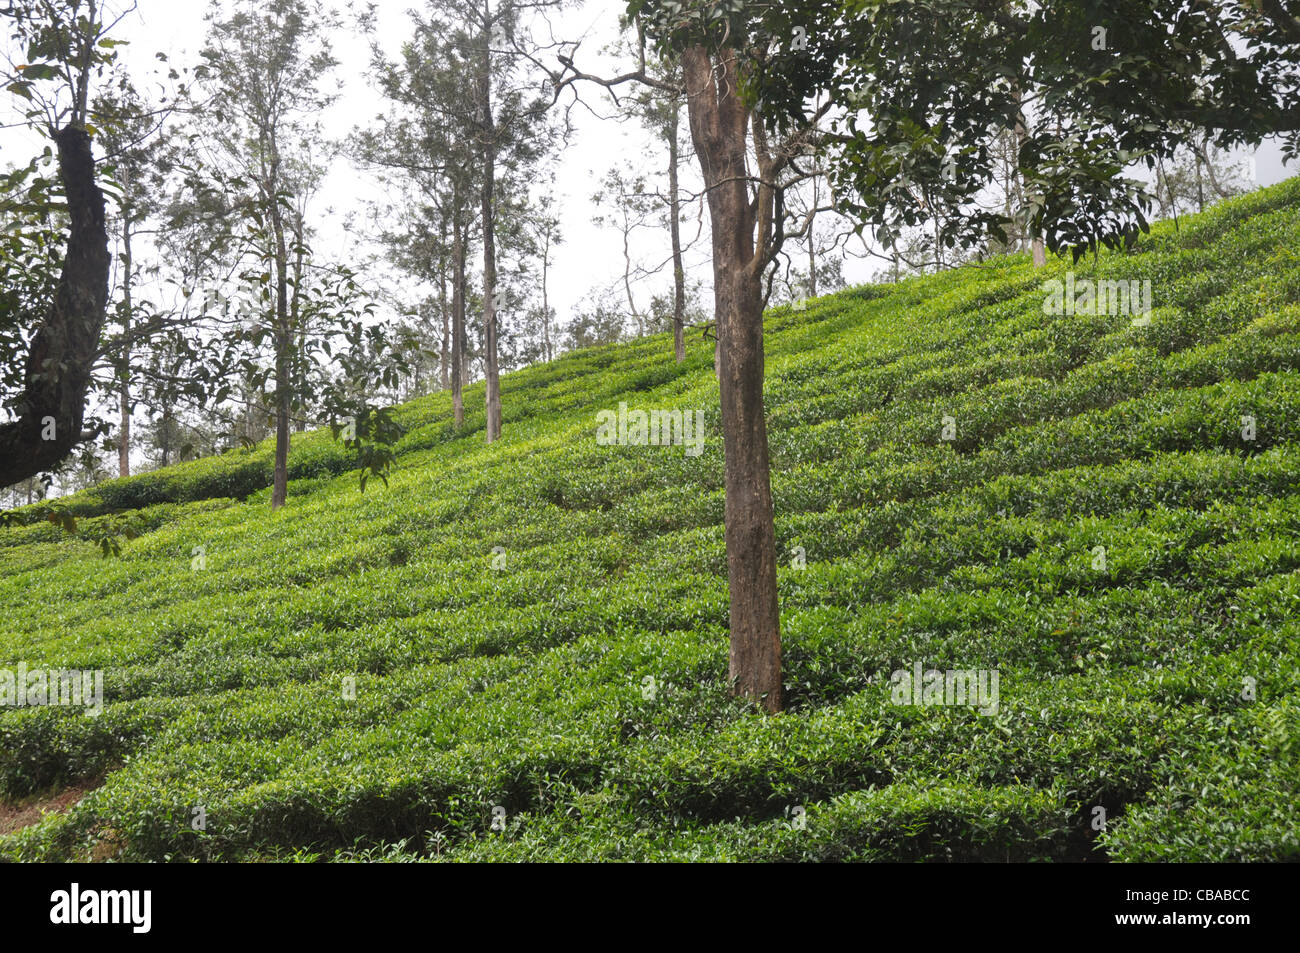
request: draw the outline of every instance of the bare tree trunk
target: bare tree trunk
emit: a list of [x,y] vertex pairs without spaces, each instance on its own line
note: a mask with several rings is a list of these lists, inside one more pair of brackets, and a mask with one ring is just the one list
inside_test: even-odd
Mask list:
[[704,175],[711,220],[721,402],[725,452],[725,533],[728,564],[730,644],[729,676],[732,692],[774,712],[782,708],[780,625],[776,585],[775,540],[763,393],[762,277],[765,263],[763,255],[772,213],[772,191],[764,187],[752,207],[747,185],[746,147],[750,116],[740,96],[736,52],[723,48],[715,61],[706,48],[697,44],[683,52],[691,133]]
[[459,429],[464,423],[463,389],[466,294],[466,264],[465,227],[461,218],[460,197],[458,191],[454,197],[456,211],[453,221],[453,282],[451,378],[454,424]]
[[276,437],[274,471],[271,505],[273,510],[281,508],[287,502],[287,459],[290,442],[290,419],[293,376],[292,348],[294,339],[289,324],[288,277],[288,259],[283,220],[278,198],[278,156],[274,154],[273,143],[270,174],[266,189],[274,240],[276,296],[274,321],[275,325],[274,343],[276,355],[276,389],[275,393]]
[[623,213],[622,233],[624,264],[624,273],[623,277],[626,296],[632,318],[637,328],[637,336],[644,336],[646,332],[646,323],[636,306],[630,282],[630,275],[632,268],[632,263],[630,255],[630,235],[631,227],[626,209]]
[[447,390],[450,385],[449,353],[451,345],[450,338],[450,329],[451,319],[447,292],[448,274],[450,266],[448,218],[444,213],[440,223],[440,251],[438,259],[439,297],[439,311],[442,322],[439,355],[439,384],[441,390]]
[[306,334],[300,323],[300,291],[304,269],[305,237],[305,226],[300,214],[293,224],[296,246],[294,254],[294,270],[293,287],[289,310],[289,327],[296,336],[295,348],[292,357],[292,376],[294,383],[294,394],[304,403],[303,412],[292,421],[295,432],[301,433],[306,431],[306,417],[305,400],[307,392],[306,370],[304,356],[306,348]]
[[548,362],[552,360],[552,347],[550,333],[550,322],[548,288],[549,254],[552,230],[551,222],[547,219],[544,223],[542,267],[542,305],[543,343],[545,359]]
[[[440,314],[442,321],[439,356],[439,383],[442,390],[448,390],[450,373],[449,364],[450,336],[450,316],[447,291],[447,261],[444,253],[440,266],[439,279],[440,283],[439,300]],[[444,247],[445,245],[445,229],[444,231]]]
[[1200,150],[1193,146],[1196,175],[1198,207],[1198,212],[1204,212],[1205,204],[1202,170],[1202,158]]
[[[1020,107],[1021,101],[1021,94],[1018,81],[1012,87],[1013,100],[1017,108],[1015,133],[1016,137],[1017,163],[1017,175],[1020,175],[1018,160],[1020,147],[1022,147],[1027,134],[1024,114]],[[1042,235],[1034,234],[1031,239],[1032,260],[1035,268],[1046,267],[1046,253]],[[1026,221],[1026,230],[1029,225]]]
[[1209,154],[1209,135],[1204,133],[1199,148],[1199,154],[1213,191],[1220,199],[1229,197],[1227,191],[1223,188],[1218,179]]
[[492,443],[499,439],[501,432],[501,413],[498,366],[498,342],[496,285],[495,211],[494,207],[496,150],[491,101],[491,18],[488,0],[484,0],[483,48],[480,63],[479,88],[479,106],[483,138],[481,204],[483,247],[483,286],[485,333],[484,338],[485,403],[486,411],[486,442]]
[[7,486],[55,468],[86,436],[83,432],[86,394],[98,349],[107,306],[110,259],[107,244],[104,198],[97,184],[89,134],[79,126],[71,125],[56,134],[60,173],[65,191],[70,229],[62,272],[54,300],[32,340],[26,366],[24,389],[16,405],[17,419],[0,425],[0,486]]
[[818,178],[814,176],[812,180],[812,204],[809,214],[807,242],[808,246],[809,280],[808,297],[813,298],[817,297],[816,258],[816,249],[814,225],[818,198]]
[[[119,477],[130,476],[131,410],[130,392],[131,347],[130,338],[133,314],[132,281],[133,259],[131,241],[130,203],[123,208],[122,232],[123,250],[123,316],[122,320],[124,341],[119,370],[119,422],[118,449]],[[125,175],[123,185],[128,194],[131,187],[129,179]]]
[[494,224],[491,209],[493,188],[491,181],[492,172],[486,172],[485,176],[484,193],[484,211],[485,217],[483,226],[484,246],[484,314],[485,318],[484,357],[486,428],[486,442],[493,443],[501,436],[501,411],[497,352],[498,342]]
[[685,280],[680,231],[681,204],[679,178],[679,105],[675,98],[672,103],[667,132],[669,147],[669,201],[670,229],[674,282],[674,307],[673,316],[674,348],[676,359],[679,363],[685,360]]

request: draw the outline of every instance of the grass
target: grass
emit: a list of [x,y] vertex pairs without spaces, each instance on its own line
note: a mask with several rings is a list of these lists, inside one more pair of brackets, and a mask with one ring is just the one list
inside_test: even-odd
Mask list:
[[[269,511],[269,445],[104,484],[67,502],[89,525],[129,512],[146,531],[115,560],[41,522],[0,530],[0,665],[104,670],[105,706],[98,718],[58,706],[0,709],[0,798],[19,806],[39,795],[63,807],[0,837],[7,859],[552,860],[1297,860],[1300,849],[1300,179],[1154,230],[1133,253],[1080,262],[1077,278],[1151,279],[1157,307],[1147,328],[1121,316],[1045,316],[1043,281],[1065,275],[1066,261],[1036,272],[1025,256],[843,293],[767,314],[767,377],[788,711],[769,717],[727,697],[723,463],[711,352],[696,340],[679,366],[664,336],[580,352],[503,378],[504,440],[484,445],[481,386],[468,390],[466,427],[453,429],[448,395],[432,395],[399,408],[407,432],[391,484],[359,492],[350,459],[324,432],[295,438],[288,507]],[[928,668],[998,670],[999,710],[891,704],[890,673],[920,660]],[[597,411],[630,407],[705,410],[706,449],[597,446]],[[104,778],[71,806],[48,793]]]

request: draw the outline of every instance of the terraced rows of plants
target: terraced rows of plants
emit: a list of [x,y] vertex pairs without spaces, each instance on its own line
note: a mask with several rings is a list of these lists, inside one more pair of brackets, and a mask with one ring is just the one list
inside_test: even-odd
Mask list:
[[[1044,315],[1042,282],[1072,267],[1060,261],[1037,273],[1022,255],[887,286],[864,287],[768,315],[767,369],[789,711],[769,717],[728,698],[721,440],[711,353],[696,339],[681,366],[662,337],[578,353],[504,378],[505,440],[483,445],[481,409],[456,433],[443,394],[405,405],[398,471],[361,494],[345,453],[323,432],[295,443],[289,507],[269,512],[269,446],[107,483],[68,502],[85,527],[127,512],[147,531],[113,560],[44,522],[0,531],[0,665],[104,670],[106,700],[99,717],[53,707],[0,710],[0,795],[12,801],[88,779],[98,785],[73,808],[0,839],[0,855],[13,859],[662,859],[1189,860],[1300,859],[1300,179],[1157,229],[1132,253],[1079,262],[1076,278],[1151,279],[1157,307],[1145,328],[1125,316]],[[597,446],[595,414],[625,401],[633,408],[704,409],[707,449]],[[918,660],[928,668],[998,670],[999,710],[892,704],[889,674]]]

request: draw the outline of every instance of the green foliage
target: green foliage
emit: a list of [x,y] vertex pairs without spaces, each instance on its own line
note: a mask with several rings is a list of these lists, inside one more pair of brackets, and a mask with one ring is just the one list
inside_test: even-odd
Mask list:
[[[896,243],[905,230],[927,224],[941,248],[977,248],[990,241],[1005,244],[1009,233],[1041,235],[1051,251],[1069,249],[1076,260],[1100,247],[1127,249],[1148,226],[1149,195],[1128,170],[1139,161],[1152,170],[1186,146],[1199,145],[1205,128],[1224,149],[1280,133],[1292,153],[1298,144],[1293,112],[1297,96],[1297,46],[1272,20],[1292,15],[1249,3],[1190,4],[1185,0],[1048,0],[1032,3],[991,3],[980,0],[863,0],[828,5],[808,0],[777,5],[789,28],[778,27],[764,4],[739,4],[761,12],[775,42],[755,54],[755,94],[768,104],[768,119],[777,123],[802,116],[810,102],[832,99],[839,109],[829,141],[835,146],[832,176],[844,211],[874,228],[881,244]],[[1002,209],[984,203],[1003,175],[1002,145],[1009,137],[1024,189]],[[710,4],[633,3],[656,10]],[[795,28],[802,30],[800,44],[790,39]]]
[[[455,430],[446,393],[394,408],[396,464],[384,486],[356,493],[354,449],[320,431],[295,441],[290,504],[275,514],[258,504],[270,481],[268,445],[104,484],[61,503],[79,526],[130,514],[142,534],[113,561],[24,509],[0,535],[0,664],[104,670],[104,710],[98,717],[53,707],[0,710],[0,794],[12,798],[83,778],[104,780],[74,808],[0,839],[8,858],[383,860],[1297,860],[1300,708],[1300,290],[1293,251],[1300,240],[1300,181],[1291,181],[1171,226],[1158,224],[1133,255],[1104,253],[1075,278],[1151,279],[1158,309],[1138,328],[1128,315],[1044,315],[1045,275],[1020,255],[774,310],[766,318],[767,378],[788,712],[768,717],[728,698],[721,439],[711,349],[693,343],[680,367],[665,335],[581,352],[502,378],[505,439],[485,446],[481,411]],[[597,446],[597,411],[629,407],[704,410],[707,442],[697,458],[676,447]],[[911,664],[1000,672],[1000,710],[891,704],[890,673]]]

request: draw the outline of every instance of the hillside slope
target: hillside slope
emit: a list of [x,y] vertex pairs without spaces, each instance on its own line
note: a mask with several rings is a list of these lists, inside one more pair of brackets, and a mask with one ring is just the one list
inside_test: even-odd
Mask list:
[[[456,434],[444,393],[402,407],[407,432],[395,476],[360,493],[342,451],[323,433],[296,442],[288,507],[269,512],[269,448],[238,452],[104,485],[70,502],[82,516],[131,510],[148,531],[114,560],[42,523],[0,531],[0,667],[103,669],[103,713],[48,706],[0,709],[0,796],[12,803],[80,781],[96,785],[77,805],[0,839],[0,855],[13,859],[194,858],[1189,860],[1300,858],[1300,179],[1154,230],[1135,253],[1079,262],[1075,278],[1150,279],[1157,308],[1144,328],[1127,316],[1044,315],[1044,282],[1071,269],[1063,260],[1036,274],[1024,255],[889,286],[861,288],[768,315],[767,371],[789,711],[767,717],[727,698],[721,443],[711,353],[695,339],[680,367],[664,337],[583,352],[503,378],[504,441],[483,445],[481,385],[468,391],[469,425]],[[703,410],[708,437],[698,457],[679,447],[597,445],[597,412],[631,408]],[[917,666],[998,673],[997,708],[894,704],[891,673]]]

